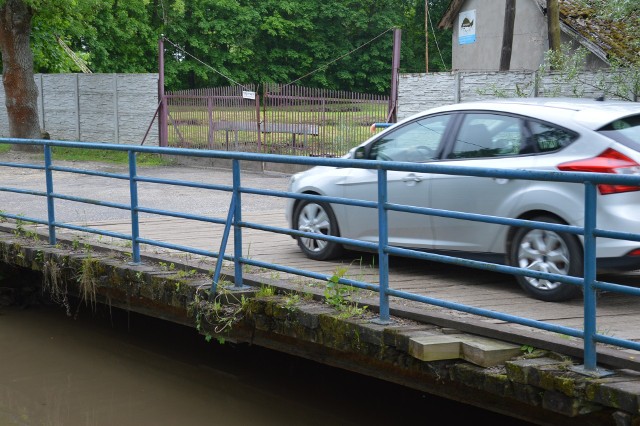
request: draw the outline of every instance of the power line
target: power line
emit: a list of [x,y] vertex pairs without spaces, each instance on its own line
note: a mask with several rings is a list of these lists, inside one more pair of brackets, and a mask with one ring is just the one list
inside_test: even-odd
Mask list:
[[232,78],[227,76],[201,60],[188,52],[178,45],[170,40],[166,38],[163,39],[167,41],[171,44],[177,49],[184,53],[185,55],[189,56],[195,60],[213,71],[226,79],[239,86],[247,90],[249,90],[248,88],[232,79]]
[[315,73],[321,70],[356,51],[369,44],[388,32],[394,29],[394,27],[391,27],[375,37],[343,55],[325,64],[295,80],[291,81],[282,87],[285,87],[305,78],[310,75]]
[[[321,66],[314,70],[282,86],[285,87],[293,84],[321,70],[351,54],[376,40],[388,32],[394,29],[394,26],[388,29],[352,50]],[[166,38],[163,39],[167,41],[177,49],[186,55],[192,58],[201,64],[205,66],[226,79],[248,90],[245,86],[239,83],[222,73],[185,50],[177,44]]]
[[440,57],[443,65],[445,64],[438,42],[438,39],[434,29],[433,23],[431,19],[431,14],[428,14],[428,17],[430,25],[434,38],[435,43]]

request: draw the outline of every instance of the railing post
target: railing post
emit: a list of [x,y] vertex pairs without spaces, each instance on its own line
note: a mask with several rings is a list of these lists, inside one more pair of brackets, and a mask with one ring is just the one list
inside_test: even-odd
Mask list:
[[584,232],[584,267],[583,272],[584,314],[584,335],[583,339],[584,351],[584,365],[574,368],[574,370],[587,375],[601,377],[612,374],[611,373],[597,367],[597,358],[595,335],[597,333],[596,322],[596,289],[594,285],[596,277],[596,238],[594,232],[596,225],[597,187],[591,182],[585,182],[585,216],[583,232]]
[[56,244],[55,215],[53,192],[53,177],[51,168],[52,166],[51,145],[44,145],[45,173],[46,183],[47,199],[48,221],[49,244],[54,245]]
[[128,151],[129,167],[130,193],[131,209],[132,242],[132,264],[140,264],[139,226],[138,209],[137,175],[136,158],[136,153],[131,150]]
[[379,266],[379,303],[380,305],[379,318],[373,322],[380,324],[389,324],[390,322],[388,289],[389,285],[389,260],[388,255],[385,251],[388,244],[388,225],[386,204],[387,202],[387,172],[383,169],[378,169],[378,214],[379,236],[378,248]]
[[233,165],[233,191],[232,195],[234,199],[233,207],[234,209],[234,285],[233,289],[238,290],[246,288],[243,284],[243,279],[242,272],[243,264],[241,260],[242,256],[242,229],[240,225],[241,220],[241,216],[240,167],[239,160],[233,159],[232,167]]
[[596,330],[596,291],[594,287],[596,264],[595,237],[593,232],[595,228],[596,220],[596,188],[594,184],[590,182],[585,182],[585,211],[584,234],[584,292],[584,328],[585,332],[584,341],[584,361],[586,370],[591,371],[596,370],[596,351],[594,337]]

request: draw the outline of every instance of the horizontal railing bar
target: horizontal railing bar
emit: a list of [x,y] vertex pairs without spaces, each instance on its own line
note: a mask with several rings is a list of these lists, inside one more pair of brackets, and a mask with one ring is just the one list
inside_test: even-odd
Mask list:
[[543,322],[485,309],[447,301],[407,292],[401,290],[389,289],[388,292],[390,296],[394,296],[402,298],[458,311],[490,318],[519,324],[575,337],[583,338],[584,334],[582,330]]
[[60,222],[55,222],[51,225],[62,228],[79,231],[88,232],[94,234],[116,238],[131,241],[132,239],[131,235],[121,233],[117,232],[103,230],[95,228],[88,227],[66,223]]
[[106,172],[94,171],[90,170],[65,167],[51,166],[50,170],[54,171],[70,173],[92,176],[110,178],[124,180],[128,180],[130,176],[123,174],[112,173]]
[[429,216],[433,216],[472,221],[506,225],[520,226],[530,228],[536,228],[579,235],[584,233],[581,227],[568,225],[534,221],[521,219],[506,218],[502,217],[461,212],[431,208],[419,207],[389,203],[385,203],[385,207],[393,211],[423,214]]
[[233,187],[228,185],[210,184],[200,182],[186,181],[182,181],[167,179],[147,177],[140,175],[134,179],[139,182],[162,184],[195,188],[215,190],[231,192],[233,189]]
[[213,218],[206,216],[184,213],[165,210],[149,208],[139,207],[134,210],[141,213],[146,213],[163,216],[168,216],[178,218],[188,219],[197,221],[225,225],[225,220],[223,219]]
[[46,166],[42,165],[38,165],[21,163],[9,162],[0,162],[0,166],[12,167],[17,168],[21,168],[39,170],[44,170]]
[[434,253],[389,246],[384,250],[389,254],[393,254],[405,257],[409,257],[468,267],[485,270],[505,273],[515,275],[526,276],[554,281],[558,281],[583,287],[583,279],[578,277],[549,273],[526,269],[469,259],[461,258]]
[[[211,251],[204,250],[182,245],[164,242],[152,239],[138,238],[136,242],[143,244],[184,252],[205,256],[205,257],[218,258],[219,256],[219,252]],[[226,255],[222,257],[225,260],[233,260],[233,257],[229,255]]]
[[[306,270],[270,263],[242,257],[240,261],[245,264],[249,265],[278,271],[307,277],[317,279],[325,282],[333,278],[333,275],[324,274]],[[361,289],[374,291],[375,292],[379,292],[379,286],[374,284],[364,282],[341,277],[337,280],[341,284],[347,284]]]
[[242,152],[191,149],[107,144],[34,139],[0,138],[0,143],[7,143],[29,145],[36,143],[43,145],[106,150],[154,153],[171,155],[215,158],[285,164],[316,165],[345,168],[351,167],[374,170],[382,169],[386,170],[409,171],[439,174],[482,177],[562,182],[583,184],[588,181],[597,184],[617,184],[638,185],[638,177],[633,175],[624,175],[589,172],[565,171],[539,171],[519,169],[498,169],[436,164],[437,163],[413,163],[390,161],[364,160],[357,160],[342,158],[310,157]]
[[48,194],[44,191],[32,190],[27,190],[16,188],[4,187],[0,187],[0,191],[3,192],[9,192],[28,195],[46,196]]
[[119,209],[124,210],[131,210],[131,205],[106,201],[91,199],[82,197],[72,196],[57,193],[53,193],[49,195],[53,198],[63,200],[88,204]]

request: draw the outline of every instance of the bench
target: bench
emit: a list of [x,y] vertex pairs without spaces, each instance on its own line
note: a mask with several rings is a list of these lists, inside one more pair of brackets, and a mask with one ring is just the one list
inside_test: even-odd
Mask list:
[[[292,135],[292,146],[296,147],[296,135],[303,135],[303,140],[302,147],[306,146],[308,135],[315,136],[319,136],[319,126],[314,124],[292,123],[274,123],[268,122],[262,124],[260,129],[261,133],[283,133]],[[234,147],[238,145],[238,131],[258,131],[258,127],[256,122],[238,121],[223,121],[213,122],[212,131],[226,131],[226,139],[227,147],[229,143],[229,132],[234,132]]]

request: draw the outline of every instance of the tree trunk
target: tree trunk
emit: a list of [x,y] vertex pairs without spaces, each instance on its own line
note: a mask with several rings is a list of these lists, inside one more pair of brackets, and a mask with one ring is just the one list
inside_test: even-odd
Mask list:
[[[33,69],[33,56],[30,46],[31,23],[34,11],[21,0],[6,0],[0,8],[0,51],[2,55],[3,75],[3,82],[6,98],[5,102],[8,116],[10,136],[14,138],[37,139],[41,138],[37,104],[38,91],[34,80]],[[14,145],[14,149],[25,150],[39,150],[39,148],[26,145]]]
[[510,68],[514,31],[514,26],[516,10],[516,0],[507,0],[505,6],[505,12],[503,30],[503,37],[500,64],[500,71],[508,71]]
[[547,0],[547,11],[548,29],[549,49],[556,52],[561,52],[561,33],[559,15],[559,7],[558,0]]

